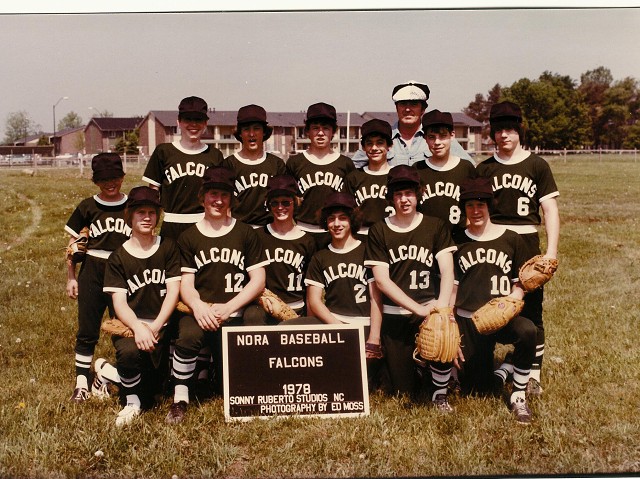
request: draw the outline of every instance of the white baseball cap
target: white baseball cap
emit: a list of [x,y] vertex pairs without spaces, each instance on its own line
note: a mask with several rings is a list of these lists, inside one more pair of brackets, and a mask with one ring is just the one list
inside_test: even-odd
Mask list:
[[394,87],[392,94],[392,100],[395,102],[406,100],[425,101],[429,98],[430,91],[427,85],[425,84],[413,81],[409,81]]

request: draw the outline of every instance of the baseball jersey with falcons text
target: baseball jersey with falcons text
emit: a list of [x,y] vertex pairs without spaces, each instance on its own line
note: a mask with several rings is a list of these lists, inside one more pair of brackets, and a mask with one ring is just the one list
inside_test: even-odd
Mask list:
[[155,319],[161,310],[166,292],[166,284],[172,282],[179,282],[181,278],[179,250],[175,242],[169,238],[156,237],[154,247],[149,252],[140,252],[131,248],[130,241],[126,242],[109,257],[106,270],[103,291],[109,293],[125,292],[127,296],[127,302],[138,318]]
[[474,312],[493,298],[510,294],[512,286],[518,279],[518,272],[522,264],[528,259],[523,241],[520,235],[503,227],[499,227],[496,232],[477,237],[464,230],[453,236],[458,248],[454,255],[455,282],[458,286],[455,307],[470,312]]
[[472,163],[453,156],[444,167],[438,167],[432,164],[428,158],[415,165],[419,172],[425,190],[419,210],[426,215],[438,217],[452,226],[458,226],[465,227],[466,223],[465,213],[459,205],[460,191],[460,186],[466,179],[476,177],[477,173]]
[[[286,164],[287,172],[296,179],[303,197],[302,204],[296,215],[296,219],[309,225],[317,225],[316,213],[323,205],[325,198],[334,191],[343,191],[346,175],[355,170],[351,159],[336,152],[319,159],[305,151],[289,158]],[[323,231],[319,226],[314,230]],[[307,228],[303,224],[302,229]]]
[[173,143],[166,143],[158,145],[151,156],[144,172],[142,180],[152,185],[160,188],[161,203],[165,213],[164,221],[194,223],[197,219],[181,221],[180,217],[174,215],[186,215],[201,214],[204,210],[198,199],[198,193],[202,183],[202,178],[206,169],[211,166],[218,166],[222,163],[223,155],[219,150],[211,146],[207,145],[200,150],[185,150],[177,140]]
[[87,254],[95,255],[91,250],[98,250],[112,252],[124,243],[131,236],[131,228],[126,224],[124,212],[127,199],[125,194],[121,200],[113,202],[107,202],[100,199],[98,195],[82,200],[73,212],[65,227],[65,231],[76,238],[84,227],[88,227],[90,233],[87,245]]
[[190,227],[181,234],[178,240],[181,256],[181,273],[193,273],[195,277],[195,288],[198,292],[202,301],[213,303],[225,303],[237,295],[249,281],[248,271],[267,266],[268,262],[256,232],[249,226],[232,218],[229,226],[214,236],[205,235],[202,231],[202,221],[197,223]]
[[271,219],[271,215],[265,207],[266,185],[270,176],[285,174],[285,162],[274,155],[268,153],[258,160],[246,160],[237,153],[224,159],[222,165],[235,172],[236,178],[237,200],[232,209],[232,216],[238,220],[251,225],[266,225]]
[[387,190],[386,186],[388,173],[390,168],[388,166],[380,171],[372,171],[366,166],[348,174],[345,181],[346,187],[346,191],[354,196],[362,214],[362,226],[368,228],[373,224],[394,213],[394,208],[389,203],[386,198],[386,194]]
[[359,240],[357,245],[350,249],[339,250],[330,245],[325,249],[316,252],[310,262],[305,279],[306,286],[316,286],[325,290],[325,304],[330,311],[343,316],[370,317],[370,303],[368,289],[368,283],[373,281],[370,270],[364,267],[365,244]]
[[[439,275],[438,259],[441,255],[450,254],[456,250],[447,224],[440,219],[418,213],[411,226],[402,229],[392,224],[389,218],[375,224],[370,228],[364,265],[369,267],[380,266],[389,267],[389,278],[417,303],[424,304],[436,297],[437,288],[434,283]],[[383,312],[394,314],[410,314],[409,311],[396,305],[383,294]]]
[[266,288],[276,294],[286,303],[295,309],[303,308],[305,299],[304,276],[310,260],[316,249],[314,239],[299,228],[295,228],[285,235],[281,235],[272,230],[271,225],[267,225],[262,228],[256,230],[269,263],[266,267]]
[[557,197],[559,193],[551,170],[547,162],[542,158],[534,154],[530,154],[522,159],[506,162],[498,158],[494,155],[477,166],[479,176],[492,178],[494,196],[497,203],[491,216],[492,222],[507,225],[539,225],[541,221],[539,210],[540,204],[546,199]]

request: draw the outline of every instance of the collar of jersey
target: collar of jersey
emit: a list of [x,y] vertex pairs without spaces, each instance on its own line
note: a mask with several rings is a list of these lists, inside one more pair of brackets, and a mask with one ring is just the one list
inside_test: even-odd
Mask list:
[[206,237],[220,237],[225,235],[231,231],[234,227],[236,223],[236,219],[232,217],[231,219],[231,223],[229,226],[225,227],[220,230],[212,233],[214,234],[209,234],[203,231],[202,226],[205,220],[201,220],[195,223],[197,228],[200,233]]
[[465,234],[470,238],[476,241],[490,241],[498,238],[504,234],[506,230],[506,228],[500,225],[493,225],[499,228],[497,228],[494,233],[484,234],[477,236],[473,235],[467,230],[465,230]]
[[255,160],[251,160],[244,158],[240,156],[239,152],[235,152],[233,156],[240,162],[246,165],[255,165],[263,163],[266,159],[266,152],[264,152],[262,156],[259,158]]
[[101,199],[98,195],[94,195],[94,200],[98,203],[107,206],[118,206],[123,204],[126,203],[127,199],[128,198],[126,194],[123,194],[123,198],[120,200],[112,202],[105,201]]
[[375,176],[380,175],[380,176],[388,174],[388,173],[391,168],[387,162],[386,168],[382,168],[381,170],[377,171],[373,171],[369,169],[368,165],[367,165],[363,167],[363,171],[367,173],[368,174],[373,175]]
[[207,150],[208,146],[206,144],[201,148],[197,150],[190,150],[183,148],[178,139],[171,143],[173,144],[172,145],[181,152],[188,155],[194,155],[199,154]]
[[123,243],[123,248],[132,256],[141,259],[149,258],[157,251],[160,245],[161,239],[159,235],[155,237],[154,245],[147,251],[134,249],[131,244],[131,238]]
[[324,158],[320,159],[313,155],[309,153],[305,150],[303,153],[306,159],[312,163],[316,165],[327,165],[337,160],[340,155],[340,152],[333,152],[325,156]]
[[351,248],[337,249],[331,244],[328,245],[328,249],[333,252],[339,254],[345,254],[350,252],[354,250],[361,245],[361,241],[357,239],[357,243],[352,247]]
[[267,229],[270,234],[274,237],[279,239],[290,240],[294,240],[299,238],[305,235],[305,232],[296,226],[290,231],[283,235],[276,232],[272,229],[271,224],[267,224]]
[[390,216],[384,219],[387,225],[392,231],[402,233],[408,232],[413,230],[420,225],[423,218],[423,214],[418,212],[417,212],[416,216],[413,221],[408,227],[404,228],[393,225],[390,221]]
[[507,165],[511,165],[519,163],[523,161],[528,158],[531,154],[531,152],[526,150],[522,149],[520,154],[514,155],[511,159],[506,159],[499,157],[497,151],[494,156],[499,163]]
[[424,161],[430,169],[437,171],[449,171],[454,169],[460,163],[461,159],[456,156],[450,156],[447,162],[444,166],[439,167],[432,164],[430,160],[431,160],[432,156],[430,157],[426,157]]

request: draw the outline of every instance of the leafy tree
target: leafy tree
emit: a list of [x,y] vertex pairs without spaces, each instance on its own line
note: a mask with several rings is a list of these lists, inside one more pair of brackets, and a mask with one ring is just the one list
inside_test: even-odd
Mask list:
[[45,135],[44,134],[40,136],[37,145],[40,146],[46,146],[51,144],[49,138]]
[[588,106],[589,115],[591,120],[591,143],[595,146],[600,146],[603,134],[604,125],[608,120],[603,120],[602,116],[605,99],[605,93],[610,87],[613,81],[613,77],[610,70],[601,66],[593,70],[590,70],[581,75],[581,81],[578,90],[583,96],[584,100]]
[[128,154],[138,154],[139,135],[137,130],[133,131],[125,134],[124,138],[121,137],[115,144],[115,149],[117,153],[122,154],[126,152]]
[[12,144],[20,140],[26,140],[26,137],[34,133],[37,127],[26,111],[11,112],[7,116],[5,127],[5,133],[4,144]]
[[485,99],[484,95],[479,93],[475,94],[475,100],[462,110],[466,115],[484,124],[483,125],[482,134],[483,138],[487,138],[489,135],[489,115],[491,106],[499,101],[502,89],[500,84],[496,84],[487,94],[487,98]]
[[628,149],[640,149],[640,124],[636,123],[636,124],[632,125],[628,128],[626,137],[623,143],[623,148]]
[[600,119],[600,127],[602,130],[601,145],[611,148],[622,148],[625,139],[631,126],[638,120],[638,111],[640,107],[639,89],[637,80],[629,77],[622,80],[614,82],[612,86],[604,93],[604,102]]
[[113,113],[108,110],[100,110],[93,108],[92,109],[94,112],[95,110],[95,115],[92,116],[103,118],[111,118],[114,116]]
[[58,131],[75,128],[82,126],[83,122],[82,118],[74,111],[71,111],[65,115],[58,123],[57,128]]

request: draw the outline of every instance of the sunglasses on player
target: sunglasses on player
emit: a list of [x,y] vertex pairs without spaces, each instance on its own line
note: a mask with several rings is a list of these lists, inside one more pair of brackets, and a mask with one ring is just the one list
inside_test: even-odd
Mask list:
[[280,206],[287,208],[291,206],[293,202],[291,201],[293,200],[284,200],[280,201],[274,200],[269,203],[270,208],[276,208]]

